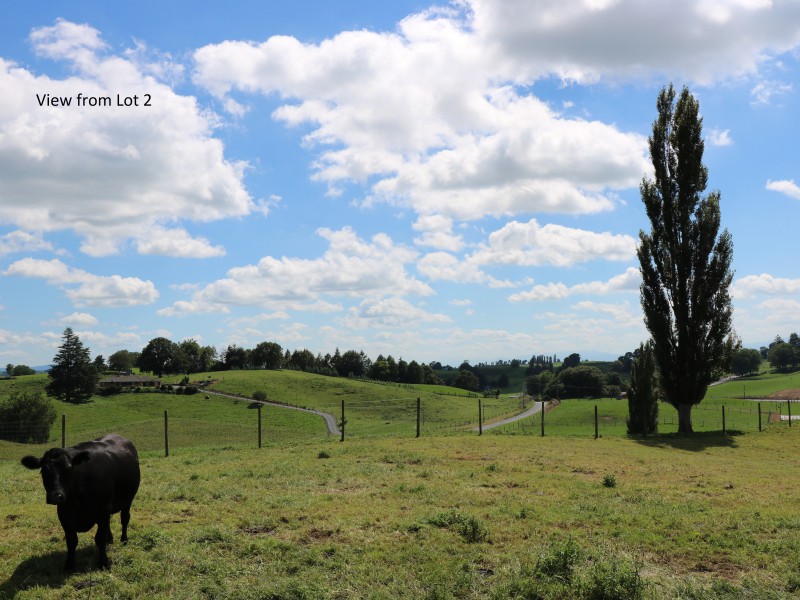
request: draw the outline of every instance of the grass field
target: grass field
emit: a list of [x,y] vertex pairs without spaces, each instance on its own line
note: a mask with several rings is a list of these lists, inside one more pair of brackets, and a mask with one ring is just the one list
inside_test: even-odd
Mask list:
[[342,444],[326,439],[271,444],[259,449],[186,449],[173,458],[146,451],[142,457],[143,483],[133,509],[129,545],[111,548],[111,572],[90,571],[94,551],[90,535],[80,535],[78,573],[65,577],[60,572],[65,547],[53,508],[45,505],[39,477],[9,459],[0,463],[0,597],[43,598],[582,598],[792,598],[800,592],[800,430],[783,428],[726,438],[702,433],[691,439],[666,438],[642,442],[619,438],[527,438],[508,436],[359,439]]
[[[343,445],[327,434],[319,416],[278,408],[263,408],[264,448],[256,448],[256,412],[249,401],[149,393],[121,394],[79,406],[57,404],[58,413],[67,415],[68,444],[115,429],[134,439],[141,450],[143,481],[133,512],[129,544],[111,549],[112,571],[92,571],[92,535],[80,535],[78,574],[61,575],[65,549],[54,508],[45,505],[39,476],[21,467],[19,457],[45,448],[0,442],[0,598],[460,598],[790,598],[800,596],[800,428],[775,423],[759,433],[747,408],[755,403],[736,397],[741,380],[713,388],[695,413],[696,435],[688,438],[668,434],[638,441],[624,436],[625,401],[568,401],[546,415],[547,437],[538,438],[538,429],[501,428],[484,434],[452,435],[477,419],[476,398],[440,396],[426,390],[317,377],[298,372],[226,372],[215,388],[248,395],[260,389],[276,400],[335,412],[346,399],[349,437]],[[731,410],[741,403],[742,433],[726,436],[700,428],[701,408]],[[797,374],[748,379],[746,385],[763,394],[798,385]],[[429,421],[421,439],[414,439],[404,402],[421,397]],[[41,389],[47,378],[33,376],[0,382],[0,399],[16,389]],[[597,403],[602,420],[600,440],[584,422]],[[169,410],[171,455],[163,457],[163,410]],[[516,399],[502,398],[494,408],[516,412]],[[59,425],[51,437],[60,442]]]
[[[285,370],[281,371],[232,371],[208,375],[220,380],[209,389],[250,396],[256,391],[264,391],[269,399],[301,407],[314,408],[340,416],[342,400],[345,402],[347,436],[374,437],[380,435],[413,435],[416,427],[416,399],[420,398],[422,409],[422,428],[425,433],[452,433],[476,423],[478,419],[478,398],[459,389],[440,386],[415,386],[386,384],[341,378],[322,377],[302,372]],[[519,399],[507,396],[482,400],[485,420],[515,414],[519,409]]]

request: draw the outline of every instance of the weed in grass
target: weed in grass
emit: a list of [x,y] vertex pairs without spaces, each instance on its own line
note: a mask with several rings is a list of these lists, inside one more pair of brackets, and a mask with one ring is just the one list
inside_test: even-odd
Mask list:
[[604,487],[609,488],[614,488],[617,486],[617,482],[615,476],[610,474],[606,474],[603,479],[602,483]]
[[794,572],[789,574],[787,579],[786,590],[791,593],[796,593],[800,592],[800,570]]
[[645,583],[640,574],[640,567],[634,565],[627,561],[615,556],[608,558],[602,558],[596,561],[590,575],[589,582],[582,597],[588,600],[639,600],[644,597]]
[[440,513],[429,519],[428,522],[434,526],[458,532],[467,543],[479,543],[488,540],[488,530],[477,517],[469,515],[465,515],[455,511],[448,512]]
[[327,459],[331,458],[331,456],[328,452],[323,450],[318,453],[318,459]]
[[540,574],[548,578],[559,580],[566,583],[572,582],[574,571],[576,566],[582,558],[583,554],[580,548],[573,538],[569,537],[566,541],[554,544],[547,552],[539,556],[535,569],[536,573]]

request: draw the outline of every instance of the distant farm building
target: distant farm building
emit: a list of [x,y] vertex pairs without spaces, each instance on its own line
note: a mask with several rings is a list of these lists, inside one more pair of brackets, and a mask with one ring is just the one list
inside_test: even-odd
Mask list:
[[157,379],[145,376],[132,374],[128,375],[119,375],[103,379],[99,383],[100,389],[117,389],[143,387],[158,388],[161,386],[161,381]]

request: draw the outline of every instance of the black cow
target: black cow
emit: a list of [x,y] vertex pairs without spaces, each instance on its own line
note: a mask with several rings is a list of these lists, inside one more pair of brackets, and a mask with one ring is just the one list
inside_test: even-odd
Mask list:
[[47,451],[41,459],[33,456],[25,456],[20,462],[29,469],[40,469],[46,494],[46,503],[56,505],[58,517],[64,531],[67,548],[67,557],[64,570],[73,570],[75,566],[75,553],[78,539],[77,532],[88,532],[97,523],[96,539],[98,567],[105,569],[109,567],[106,545],[113,542],[110,526],[110,516],[120,511],[122,527],[121,541],[127,542],[127,528],[130,518],[130,508],[140,482],[140,474],[137,450],[130,441],[116,434],[110,434],[93,441],[85,442],[66,449],[54,448]]

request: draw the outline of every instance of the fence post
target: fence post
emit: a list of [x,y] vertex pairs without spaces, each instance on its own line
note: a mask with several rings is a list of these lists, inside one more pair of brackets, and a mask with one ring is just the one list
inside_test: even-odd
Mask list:
[[168,412],[166,409],[164,412],[164,431],[165,453],[165,457],[169,457],[169,447],[168,424]]
[[341,405],[341,431],[340,442],[344,442],[345,438],[345,402],[346,401],[342,400]]
[[726,406],[722,405],[722,431],[723,435],[726,435],[726,422],[725,407]]
[[793,426],[792,425],[791,406],[791,400],[787,400],[788,415],[788,419],[789,427]]
[[483,418],[482,411],[482,403],[481,399],[478,400],[479,418],[479,436],[482,435],[482,416]]
[[544,437],[545,435],[545,402],[543,399],[541,403],[542,404],[541,413],[541,436]]
[[761,402],[758,402],[758,416],[759,432],[763,431],[762,430],[762,417],[761,406]]
[[594,415],[595,435],[595,439],[599,439],[599,433],[598,412],[598,407],[596,404],[594,407]]
[[62,413],[62,440],[61,445],[62,449],[66,448],[66,415]]
[[420,438],[421,428],[421,400],[418,396],[416,407],[417,411],[416,416],[416,438]]
[[262,404],[259,403],[257,408],[258,416],[258,449],[262,448]]

